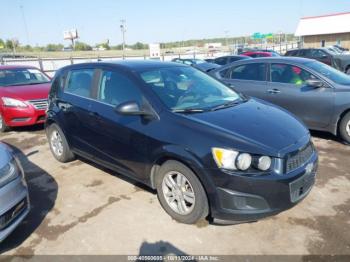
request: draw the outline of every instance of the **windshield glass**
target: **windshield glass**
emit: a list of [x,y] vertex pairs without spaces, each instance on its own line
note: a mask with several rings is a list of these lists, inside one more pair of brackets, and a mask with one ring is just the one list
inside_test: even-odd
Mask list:
[[334,82],[338,84],[345,85],[350,85],[350,76],[334,68],[320,62],[312,62],[305,64],[317,72],[328,78]]
[[227,103],[241,100],[240,96],[231,89],[211,77],[200,71],[190,67],[171,67],[167,68],[162,68],[155,70],[142,72],[140,75],[143,80],[157,95],[167,107],[174,111],[185,110],[207,110]]
[[50,79],[40,71],[36,69],[24,68],[19,68],[15,69],[4,69],[0,70],[0,86],[8,86],[29,85],[45,83],[51,82],[50,81]]

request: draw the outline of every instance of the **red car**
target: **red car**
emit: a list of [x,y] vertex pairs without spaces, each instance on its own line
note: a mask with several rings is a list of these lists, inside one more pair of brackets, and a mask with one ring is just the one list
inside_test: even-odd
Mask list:
[[0,66],[0,132],[6,132],[10,127],[21,126],[26,126],[44,123],[46,115],[46,111],[48,104],[48,95],[50,88],[51,79],[44,73],[35,67],[23,66]]
[[253,58],[264,57],[270,57],[274,56],[274,53],[270,52],[256,51],[248,51],[241,54],[242,55],[249,56]]

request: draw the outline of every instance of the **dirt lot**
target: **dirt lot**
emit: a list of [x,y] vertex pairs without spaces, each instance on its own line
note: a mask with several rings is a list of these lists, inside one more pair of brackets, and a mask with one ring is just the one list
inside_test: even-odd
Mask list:
[[350,254],[350,146],[343,145],[330,136],[320,133],[314,134],[314,141],[320,153],[320,164],[316,186],[304,201],[292,209],[273,217],[254,223],[225,226],[210,225],[206,220],[194,225],[183,225],[171,219],[162,209],[154,192],[135,183],[124,177],[82,160],[78,160],[69,164],[62,164],[54,160],[49,150],[44,131],[39,127],[28,129],[19,129],[1,136],[1,140],[12,146],[20,157],[24,166],[29,187],[32,206],[31,214],[12,235],[0,245],[0,253],[21,255],[44,254],[197,254],[253,254],[297,254],[301,255],[316,254]]

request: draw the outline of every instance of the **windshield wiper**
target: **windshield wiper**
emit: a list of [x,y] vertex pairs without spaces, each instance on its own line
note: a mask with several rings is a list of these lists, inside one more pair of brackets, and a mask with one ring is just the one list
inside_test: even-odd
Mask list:
[[172,110],[172,112],[177,113],[189,113],[187,114],[196,113],[200,113],[205,111],[204,109],[190,108],[187,108],[183,109],[176,109]]
[[230,101],[226,103],[219,105],[210,109],[210,111],[214,111],[224,109],[230,107],[232,107],[241,103],[245,101],[243,100],[233,100],[235,101]]

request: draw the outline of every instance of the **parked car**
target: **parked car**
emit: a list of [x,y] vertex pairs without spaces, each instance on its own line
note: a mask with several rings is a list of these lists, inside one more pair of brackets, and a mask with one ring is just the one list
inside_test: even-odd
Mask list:
[[192,65],[196,64],[197,65],[202,63],[206,63],[206,61],[201,59],[196,59],[184,58],[186,59],[179,58],[175,58],[170,61],[174,62],[188,65]]
[[23,168],[18,160],[6,145],[0,142],[0,213],[0,243],[13,231],[14,231],[27,215],[30,209],[29,199],[27,187],[24,176]]
[[326,48],[303,48],[305,49],[300,49],[290,50],[286,52],[285,56],[303,57],[305,58],[314,59],[333,67],[339,70],[348,74],[350,74],[350,55],[346,54],[337,54],[333,52],[332,52]]
[[50,78],[44,73],[35,67],[21,66],[0,66],[0,132],[5,132],[11,127],[22,126],[26,126],[44,123],[46,114],[48,95],[50,87]]
[[227,64],[232,63],[236,61],[247,59],[251,59],[251,57],[250,56],[240,55],[232,55],[228,56],[224,56],[213,59],[215,60],[212,62],[222,66]]
[[270,52],[256,51],[248,51],[243,53],[240,55],[248,56],[254,58],[264,57],[268,57],[279,56],[274,53]]
[[280,58],[263,58],[252,60],[240,61],[218,70],[213,71],[212,74],[229,85],[234,87],[236,91],[271,102],[288,110],[296,115],[311,129],[325,131],[339,136],[345,141],[350,143],[350,76],[347,75],[331,67],[317,61],[303,58],[282,57]]
[[173,63],[150,61],[120,61],[80,64],[73,65],[60,69],[54,78],[49,98],[49,106],[46,128],[49,144],[54,157],[61,162],[67,162],[73,160],[76,154],[126,175],[157,190],[159,200],[166,212],[175,219],[184,223],[193,223],[209,215],[215,219],[243,221],[249,221],[276,214],[292,207],[303,199],[310,191],[314,183],[317,164],[317,153],[311,141],[309,132],[303,124],[286,111],[259,100],[245,98],[210,76],[189,66]]
[[204,72],[208,73],[212,71],[221,67],[221,66],[215,63],[211,63],[205,62],[206,63],[193,64],[192,67],[196,68]]

